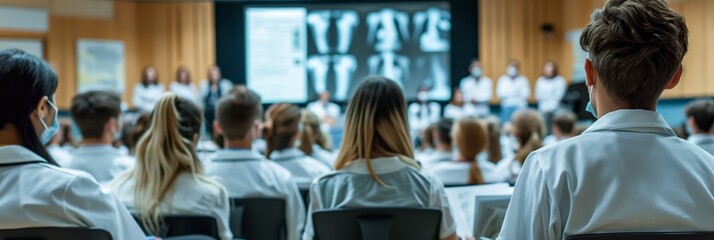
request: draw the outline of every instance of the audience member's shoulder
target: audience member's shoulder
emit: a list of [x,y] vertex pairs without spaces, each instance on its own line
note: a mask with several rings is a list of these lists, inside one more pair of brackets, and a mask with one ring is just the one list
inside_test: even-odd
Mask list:
[[41,171],[34,174],[42,177],[42,181],[37,183],[47,189],[62,189],[62,191],[70,190],[77,188],[93,188],[100,189],[101,187],[99,183],[89,174],[85,172],[71,169],[63,168],[48,164],[39,164]]

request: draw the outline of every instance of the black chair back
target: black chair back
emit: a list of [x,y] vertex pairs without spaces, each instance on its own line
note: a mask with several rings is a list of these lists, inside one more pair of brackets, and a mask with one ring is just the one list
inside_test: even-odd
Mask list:
[[310,202],[309,189],[306,189],[300,188],[299,191],[303,201],[306,210],[307,208],[308,210],[309,202]]
[[284,199],[272,198],[235,198],[231,200],[231,210],[230,223],[234,238],[240,238],[248,240],[283,240],[287,238],[286,217],[285,215],[286,203]]
[[709,240],[714,239],[714,232],[624,232],[622,233],[608,233],[590,234],[576,235],[568,237],[567,240]]
[[441,220],[441,211],[434,209],[396,208],[365,208],[361,209],[325,210],[313,212],[313,225],[316,239],[329,240],[333,239],[350,240],[393,240],[397,239],[424,240],[438,240]]
[[110,233],[101,229],[94,229],[74,227],[34,227],[36,228],[6,229],[0,230],[0,240],[72,240],[81,239],[104,240],[112,240],[112,237]]
[[[166,238],[167,237],[172,237],[192,235],[200,235],[210,237],[214,239],[221,239],[218,227],[217,221],[215,218],[208,216],[186,215],[165,215],[163,221],[162,229],[158,237]],[[134,218],[147,236],[152,234],[145,230],[141,219],[134,215]]]

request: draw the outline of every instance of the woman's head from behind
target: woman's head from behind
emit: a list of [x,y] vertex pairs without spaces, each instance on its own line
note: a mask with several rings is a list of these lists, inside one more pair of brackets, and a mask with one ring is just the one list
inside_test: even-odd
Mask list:
[[455,122],[454,126],[452,129],[452,135],[453,141],[458,150],[459,158],[458,160],[469,162],[471,165],[468,183],[473,184],[484,183],[483,178],[480,170],[476,162],[476,156],[488,146],[488,134],[484,125],[474,118],[469,117],[467,118],[463,118]]
[[490,116],[483,119],[483,121],[487,129],[488,135],[489,143],[487,147],[488,160],[494,163],[499,162],[503,157],[503,153],[501,147],[500,139],[501,137],[501,133],[500,122],[498,118],[494,116]]
[[39,58],[16,49],[11,49],[0,52],[0,102],[0,131],[8,131],[9,136],[17,139],[0,139],[4,142],[15,142],[32,151],[45,159],[52,164],[56,164],[47,152],[43,145],[50,140],[59,128],[58,110],[55,103],[54,95],[58,85],[57,76],[48,64]]
[[406,108],[406,103],[402,91],[395,81],[382,77],[370,77],[363,81],[354,94],[346,112],[345,132],[343,137],[341,150],[335,165],[335,169],[343,168],[352,161],[360,159],[365,159],[371,175],[377,181],[382,182],[375,174],[371,166],[370,159],[376,157],[400,156],[402,160],[413,166],[418,167],[418,164],[414,161],[413,146],[410,136]]
[[299,136],[300,124],[302,113],[299,107],[286,103],[281,103],[270,106],[266,112],[266,122],[264,125],[263,135],[267,143],[266,155],[269,156],[272,152],[286,149],[294,147],[296,141]]
[[516,153],[516,159],[523,164],[526,158],[531,152],[536,150],[542,146],[542,141],[546,133],[543,117],[537,111],[530,109],[524,109],[515,113],[512,118],[513,134],[517,141],[520,147]]
[[312,148],[313,144],[317,144],[321,148],[326,150],[330,150],[330,144],[329,139],[325,133],[321,129],[321,122],[319,118],[313,113],[304,109],[302,112],[301,120],[303,127],[303,131],[301,135],[300,148],[302,151],[309,155],[313,154],[313,150]]

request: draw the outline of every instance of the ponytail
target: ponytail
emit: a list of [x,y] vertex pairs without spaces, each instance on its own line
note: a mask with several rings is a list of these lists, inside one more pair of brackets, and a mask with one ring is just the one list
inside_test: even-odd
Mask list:
[[271,153],[277,150],[281,150],[294,147],[295,139],[294,140],[295,134],[299,133],[299,129],[301,114],[301,110],[295,105],[284,103],[273,105],[268,109],[265,126],[263,132],[267,144],[266,151],[266,155],[269,159]]
[[312,155],[313,153],[313,149],[312,147],[315,141],[314,142],[313,133],[314,135],[313,130],[310,126],[305,126],[301,135],[300,145],[299,148],[307,155]]
[[536,132],[532,132],[529,137],[527,141],[516,153],[516,158],[521,164],[522,165],[524,164],[527,157],[530,153],[542,147],[543,146],[540,134]]
[[537,111],[530,109],[526,109],[524,110],[520,110],[514,114],[512,121],[514,128],[514,135],[521,146],[516,153],[515,159],[519,161],[523,165],[528,155],[532,152],[542,147],[542,139],[546,132],[543,117]]
[[488,160],[493,163],[496,163],[503,159],[500,141],[501,133],[498,124],[498,120],[494,119],[485,119],[488,133],[489,144],[487,147]]
[[477,161],[471,161],[470,164],[468,181],[467,184],[483,184],[485,181],[482,174],[480,167],[478,165]]

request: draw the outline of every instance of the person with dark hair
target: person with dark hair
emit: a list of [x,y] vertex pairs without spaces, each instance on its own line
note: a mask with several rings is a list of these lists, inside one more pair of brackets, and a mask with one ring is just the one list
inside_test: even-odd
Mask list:
[[692,102],[688,105],[685,111],[687,119],[687,126],[691,135],[687,138],[688,141],[700,147],[711,154],[714,154],[714,100],[708,99],[703,99]]
[[100,185],[89,175],[83,172],[59,168],[44,147],[57,132],[59,127],[58,110],[54,97],[58,84],[57,76],[48,64],[39,58],[16,49],[0,51],[0,120],[0,193],[0,229],[14,229],[43,226],[52,227],[85,227],[105,230],[111,234],[113,239],[145,239],[144,234],[126,209],[113,194],[103,191]]
[[588,111],[598,118],[583,134],[537,150],[529,154],[516,183],[499,237],[504,240],[565,239],[581,234],[619,232],[651,232],[657,230],[680,232],[713,232],[714,193],[714,157],[694,144],[679,139],[661,115],[656,112],[657,103],[665,89],[672,89],[679,83],[682,72],[682,61],[688,49],[688,30],[683,16],[669,8],[666,0],[609,0],[602,9],[595,10],[591,21],[582,32],[579,45],[590,54],[585,63],[586,81],[590,94],[590,102],[587,106]]
[[149,65],[144,68],[142,72],[142,77],[141,82],[135,85],[133,92],[132,101],[134,106],[139,112],[150,113],[154,108],[157,102],[158,102],[165,90],[164,86],[159,82],[158,73],[157,69],[153,66]]
[[473,59],[469,67],[469,76],[463,78],[460,83],[459,88],[463,95],[463,101],[472,105],[475,111],[475,116],[482,117],[490,114],[490,103],[493,97],[493,81],[489,77],[484,75],[481,63],[478,59]]
[[215,132],[223,137],[224,149],[217,152],[207,166],[207,175],[219,177],[226,187],[230,197],[234,198],[257,197],[267,197],[284,199],[286,203],[285,212],[286,240],[298,240],[303,229],[305,218],[305,207],[297,185],[289,171],[276,163],[268,160],[253,147],[254,140],[260,135],[261,127],[260,121],[263,111],[260,97],[254,92],[244,87],[237,87],[221,99],[217,106],[217,119],[214,123]]
[[84,171],[90,174],[98,181],[102,183],[109,181],[123,172],[134,166],[135,159],[123,154],[111,144],[114,140],[121,136],[122,129],[121,112],[121,99],[118,94],[106,91],[92,91],[75,96],[72,101],[71,110],[72,117],[79,129],[82,135],[82,144],[78,148],[71,151],[72,158],[65,167],[78,170]]
[[550,125],[551,129],[552,135],[546,136],[543,141],[544,146],[550,145],[573,137],[577,135],[576,127],[577,121],[577,116],[571,110],[562,109],[555,112]]
[[464,117],[475,117],[478,115],[476,109],[473,104],[464,100],[464,96],[462,92],[459,88],[453,88],[452,94],[450,102],[445,106],[444,110],[443,117],[457,120]]
[[457,152],[447,160],[435,163],[429,170],[445,184],[483,184],[485,181],[481,170],[477,161],[477,157],[479,153],[486,149],[488,145],[488,132],[482,123],[478,120],[472,117],[467,117],[456,121],[450,134],[453,139],[456,146]]
[[433,131],[430,132],[434,145],[433,151],[423,154],[417,155],[416,157],[425,169],[429,169],[433,165],[442,162],[453,160],[454,156],[451,132],[454,124],[454,120],[449,118],[443,118],[433,125]]

